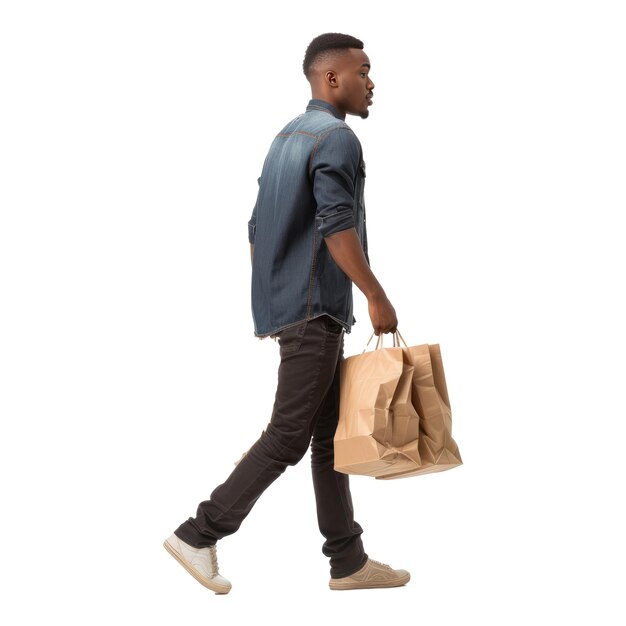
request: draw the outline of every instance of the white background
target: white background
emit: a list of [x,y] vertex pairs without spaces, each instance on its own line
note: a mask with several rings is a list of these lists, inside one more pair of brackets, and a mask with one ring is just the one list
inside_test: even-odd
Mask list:
[[[227,3],[128,1],[97,2],[3,2],[0,11],[0,201],[2,567],[3,623],[126,624],[308,623],[529,624],[624,624],[624,369],[624,242],[626,107],[623,3],[603,1],[434,1],[409,3],[353,1]],[[452,405],[454,430],[465,465],[450,472],[391,482],[352,478],[353,499],[369,555],[412,572],[406,588],[348,593],[331,592],[315,516],[308,457],[268,489],[236,535],[219,542],[221,571],[234,582],[231,594],[219,598],[196,583],[162,548],[162,542],[228,474],[269,420],[276,378],[277,345],[254,338],[250,313],[247,227],[263,159],[275,132],[305,108],[310,93],[300,65],[310,39],[327,31],[347,32],[364,40],[377,89],[369,120],[348,119],[363,144],[368,171],[366,195],[372,265],[398,312],[401,330],[409,343],[441,343]],[[355,293],[357,325],[345,341],[347,355],[361,350],[370,334],[365,299]]]

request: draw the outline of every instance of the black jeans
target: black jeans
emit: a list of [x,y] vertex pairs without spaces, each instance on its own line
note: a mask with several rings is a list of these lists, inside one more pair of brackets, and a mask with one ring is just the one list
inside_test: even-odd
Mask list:
[[325,539],[322,550],[330,560],[332,579],[347,576],[359,570],[367,560],[360,536],[363,530],[354,520],[348,475],[335,472],[333,440],[338,420],[339,396],[339,368],[343,355],[343,327],[330,317],[323,316],[279,332],[281,362],[278,373],[278,383],[272,418],[265,431],[236,467],[226,481],[215,489],[208,500],[199,504],[196,518],[190,518],[174,532],[179,538],[194,547],[200,548],[215,544],[221,538],[235,532],[266,488],[290,466],[298,463],[311,445],[311,464],[319,528]]

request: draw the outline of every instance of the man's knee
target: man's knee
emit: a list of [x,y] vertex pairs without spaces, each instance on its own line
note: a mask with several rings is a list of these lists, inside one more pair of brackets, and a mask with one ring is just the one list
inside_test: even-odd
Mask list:
[[306,433],[277,433],[275,429],[270,425],[262,436],[268,455],[275,460],[290,465],[295,465],[303,458],[307,451],[310,443],[310,436]]

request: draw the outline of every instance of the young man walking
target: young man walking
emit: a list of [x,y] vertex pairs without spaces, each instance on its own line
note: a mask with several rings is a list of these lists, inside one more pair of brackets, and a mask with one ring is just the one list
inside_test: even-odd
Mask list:
[[360,40],[348,35],[329,33],[315,38],[307,48],[303,68],[313,94],[305,112],[290,122],[274,139],[262,169],[257,200],[249,224],[252,264],[252,307],[256,336],[277,336],[281,348],[276,397],[271,420],[264,432],[225,481],[198,507],[197,516],[184,522],[165,543],[165,547],[201,584],[217,593],[228,593],[232,585],[218,571],[216,541],[235,532],[265,489],[291,465],[298,463],[311,444],[311,462],[319,528],[325,539],[322,550],[330,561],[330,589],[398,587],[408,582],[411,575],[368,558],[361,540],[362,528],[354,519],[348,476],[334,471],[333,439],[338,420],[339,398],[339,369],[343,354],[343,333],[352,327],[352,282],[366,295],[372,325],[376,334],[394,332],[398,323],[395,311],[369,266],[363,196],[365,169],[360,142],[345,121],[346,114],[368,117],[374,86],[369,74],[371,65]]

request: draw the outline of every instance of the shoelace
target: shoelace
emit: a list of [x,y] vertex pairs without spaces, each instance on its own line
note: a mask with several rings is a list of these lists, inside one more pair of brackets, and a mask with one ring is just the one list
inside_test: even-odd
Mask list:
[[213,576],[217,576],[219,572],[219,569],[217,557],[216,547],[217,546],[213,545],[209,547],[209,551]]
[[385,564],[378,561],[370,558],[369,560],[372,562],[377,564],[383,567],[390,569],[393,569],[387,564]]

